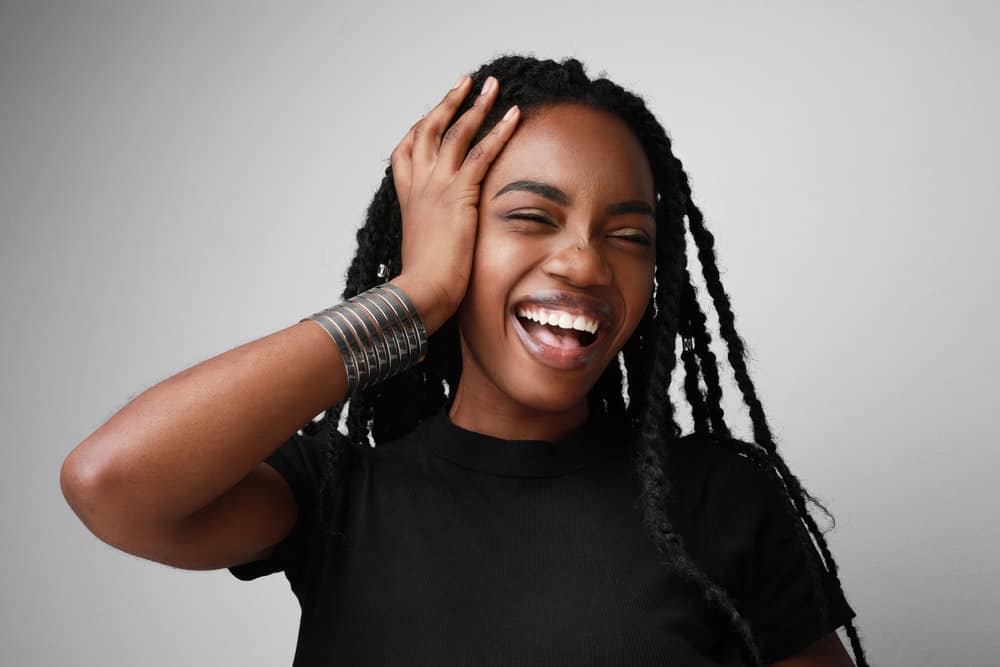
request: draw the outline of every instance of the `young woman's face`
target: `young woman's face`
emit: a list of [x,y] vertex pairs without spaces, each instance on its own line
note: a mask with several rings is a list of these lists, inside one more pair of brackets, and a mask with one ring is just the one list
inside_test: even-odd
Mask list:
[[580,105],[562,104],[543,108],[538,115],[524,119],[489,170],[482,184],[478,232],[469,287],[458,313],[463,359],[462,390],[499,408],[506,402],[522,410],[565,411],[578,406],[637,326],[651,298],[655,265],[655,189],[649,164],[635,135],[617,116]]

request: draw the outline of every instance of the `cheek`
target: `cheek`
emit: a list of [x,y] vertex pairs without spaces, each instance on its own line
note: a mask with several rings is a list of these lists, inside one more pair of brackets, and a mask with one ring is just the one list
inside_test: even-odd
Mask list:
[[463,328],[469,336],[478,340],[489,332],[487,342],[496,340],[496,328],[505,316],[505,304],[511,290],[519,275],[517,268],[518,259],[523,262],[523,254],[508,240],[501,237],[481,233],[477,238],[473,259],[470,280],[464,300],[460,308],[460,318]]
[[645,311],[652,297],[655,271],[655,265],[651,264],[645,265],[633,265],[623,267],[619,275],[619,284],[627,304],[630,329],[637,325]]
[[477,240],[473,261],[470,292],[486,292],[494,297],[503,297],[520,274],[519,268],[528,260],[525,245],[515,243],[509,236],[480,234]]

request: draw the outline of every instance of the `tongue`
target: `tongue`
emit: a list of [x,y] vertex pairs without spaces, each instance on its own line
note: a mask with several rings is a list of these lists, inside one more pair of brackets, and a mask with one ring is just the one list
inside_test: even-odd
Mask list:
[[521,319],[522,324],[529,335],[543,343],[550,346],[569,349],[581,347],[578,337],[574,332],[554,326],[546,325],[530,320]]

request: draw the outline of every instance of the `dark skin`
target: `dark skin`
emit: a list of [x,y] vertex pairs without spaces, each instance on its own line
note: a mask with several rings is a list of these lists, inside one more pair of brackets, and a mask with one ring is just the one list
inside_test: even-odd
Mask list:
[[[553,105],[521,121],[518,112],[498,126],[470,153],[469,139],[497,96],[496,88],[478,96],[474,106],[446,135],[443,129],[469,87],[467,77],[412,129],[393,153],[393,170],[403,216],[403,274],[394,280],[413,297],[431,334],[452,314],[458,313],[464,367],[450,416],[462,428],[502,438],[556,440],[587,421],[586,395],[636,327],[651,296],[655,261],[655,224],[651,215],[636,211],[635,201],[655,205],[652,174],[635,136],[616,116],[574,104]],[[513,305],[527,294],[549,289],[595,297],[612,308],[601,345],[594,357],[577,369],[551,368],[531,355],[514,332]],[[836,632],[830,633],[795,655],[772,663],[773,667],[854,667]],[[500,193],[509,183],[528,180],[556,187],[563,195],[548,196],[518,189]],[[625,213],[611,214],[607,207],[631,201]],[[513,219],[513,215],[530,215],[537,220]],[[648,236],[649,246],[638,241]]]
[[[477,237],[469,286],[458,312],[462,344],[463,372],[450,414],[455,423],[467,429],[508,439],[556,440],[587,421],[588,409],[586,395],[638,325],[652,294],[655,259],[655,193],[651,171],[637,139],[622,121],[610,114],[574,104],[548,107],[539,114],[524,119],[493,164],[483,181]],[[520,298],[543,289],[592,296],[610,305],[613,315],[593,359],[581,367],[569,370],[547,366],[531,356],[514,329],[514,306]],[[555,187],[563,194],[514,188],[498,195],[505,185],[529,181]],[[607,207],[624,202],[640,202],[649,212],[627,210],[609,216]]]

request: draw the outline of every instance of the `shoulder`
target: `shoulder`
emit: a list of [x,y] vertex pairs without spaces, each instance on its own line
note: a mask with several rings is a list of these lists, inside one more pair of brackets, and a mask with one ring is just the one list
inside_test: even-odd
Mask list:
[[767,490],[773,487],[769,466],[758,462],[759,448],[756,444],[730,436],[709,434],[689,433],[672,442],[669,449],[669,466],[675,484],[700,483],[735,497],[760,497],[767,494]]
[[774,519],[787,517],[791,508],[779,487],[780,479],[772,466],[754,455],[757,445],[736,438],[696,434],[690,434],[673,441],[667,465],[671,489],[667,497],[667,507],[679,532],[685,535],[694,551],[727,572],[729,578],[742,579],[749,560],[770,548],[760,540],[767,527]]

